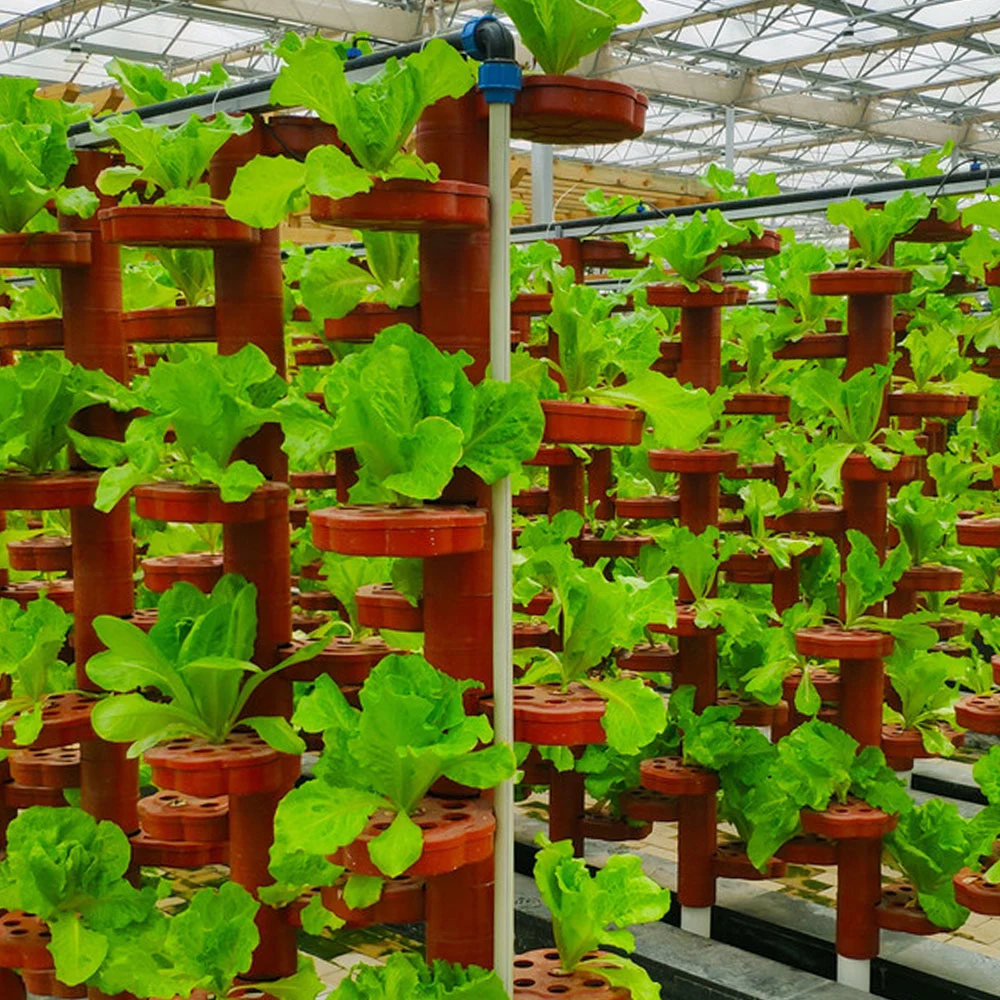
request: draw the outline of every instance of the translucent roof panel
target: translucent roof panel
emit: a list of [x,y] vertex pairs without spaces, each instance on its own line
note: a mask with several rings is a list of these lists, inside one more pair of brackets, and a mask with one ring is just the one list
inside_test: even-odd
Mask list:
[[[737,174],[774,171],[787,189],[856,182],[894,175],[893,161],[955,141],[955,162],[991,164],[1000,152],[1000,9],[993,0],[679,0],[645,0],[645,12],[637,23],[624,26],[601,52],[584,60],[579,73],[635,84],[651,97],[645,137],[615,146],[565,147],[558,154],[583,161],[691,176],[701,174],[712,163],[730,163]],[[409,0],[216,0],[199,4],[188,0],[59,0],[42,6],[35,0],[0,0],[0,73],[33,76],[45,84],[72,82],[85,89],[107,84],[104,63],[114,55],[160,63],[169,74],[184,78],[221,59],[236,76],[247,77],[275,71],[265,45],[291,28],[349,38],[363,30],[387,45],[453,29],[473,15],[492,11],[487,0],[462,0],[438,6]]]

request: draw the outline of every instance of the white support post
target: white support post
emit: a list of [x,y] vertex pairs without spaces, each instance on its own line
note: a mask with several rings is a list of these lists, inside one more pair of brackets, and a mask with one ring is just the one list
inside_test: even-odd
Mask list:
[[837,954],[837,980],[838,984],[851,987],[866,993],[870,992],[871,982],[870,960],[850,958]]
[[735,158],[735,108],[730,106],[725,108],[725,168],[730,171],[734,170]]
[[554,165],[553,148],[550,144],[532,143],[531,150],[532,224],[547,224],[553,222],[554,210]]
[[[510,381],[510,105],[498,101],[489,105],[489,182],[491,203],[490,290],[490,352],[492,377],[499,381]],[[497,742],[513,743],[513,657],[512,538],[512,506],[510,478],[505,477],[492,486],[492,580],[494,729]],[[514,788],[511,780],[495,788],[494,807],[497,822],[495,835],[494,966],[508,993],[513,993],[514,923]]]
[[711,938],[711,907],[681,907],[681,930],[706,938]]

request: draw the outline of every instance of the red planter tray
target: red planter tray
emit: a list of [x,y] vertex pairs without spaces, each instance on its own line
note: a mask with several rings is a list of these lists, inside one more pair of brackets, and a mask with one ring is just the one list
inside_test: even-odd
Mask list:
[[[40,734],[32,744],[33,749],[46,749],[66,746],[95,739],[90,718],[95,699],[73,692],[48,695],[42,712],[43,724]],[[4,723],[0,735],[0,749],[20,749],[14,741],[14,718]]]
[[912,284],[912,272],[902,269],[878,268],[876,269],[844,269],[818,273],[810,275],[810,290],[813,295],[895,295],[909,292]]
[[786,722],[789,715],[789,705],[785,700],[779,701],[777,705],[771,706],[731,691],[720,691],[717,700],[717,704],[724,707],[738,706],[741,710],[739,715],[735,721],[739,725],[759,727],[765,727]]
[[11,777],[16,784],[57,789],[76,788],[80,787],[80,751],[78,746],[60,746],[46,749],[37,749],[33,748],[10,751],[8,758]]
[[713,860],[713,869],[717,877],[756,881],[783,878],[787,870],[786,862],[776,856],[769,860],[763,873],[750,862],[746,852],[746,845],[739,840],[717,845]]
[[325,591],[308,591],[292,595],[292,602],[306,612],[326,611],[333,611],[339,609],[339,603],[332,593]]
[[324,906],[345,921],[348,926],[358,928],[383,924],[421,923],[425,920],[426,884],[423,878],[404,876],[397,878],[384,880],[381,898],[372,906],[361,909],[352,909],[344,903],[343,894],[346,877],[339,879],[333,886],[325,887],[320,890]]
[[639,498],[615,498],[613,502],[616,516],[620,518],[639,519],[672,520],[680,515],[680,503],[678,496],[651,496]]
[[737,452],[704,448],[691,451],[672,449],[649,449],[648,456],[650,468],[654,470],[684,474],[729,474],[736,469],[738,458]]
[[639,137],[644,132],[648,98],[626,84],[593,78],[547,74],[543,75],[526,75],[511,111],[511,138],[558,145],[562,144],[615,143]]
[[896,466],[890,470],[881,470],[876,468],[867,456],[860,454],[850,454],[842,467],[841,476],[842,481],[863,482],[880,482],[894,484],[904,484],[918,477],[922,456],[906,455],[901,456]]
[[776,853],[777,857],[791,864],[828,867],[837,865],[837,848],[836,843],[828,839],[811,834],[805,834],[796,837],[784,844]]
[[648,822],[630,823],[626,818],[616,818],[597,813],[588,812],[584,815],[581,826],[584,838],[622,843],[642,840],[646,838],[652,833],[653,827],[652,823]]
[[613,239],[594,238],[580,240],[580,252],[582,263],[586,266],[605,269],[624,269],[645,267],[649,261],[648,255],[641,258],[636,257],[623,242]]
[[370,343],[382,329],[404,322],[419,332],[421,321],[421,313],[419,305],[411,307],[390,308],[383,303],[365,302],[340,319],[325,319],[324,324],[324,336],[329,341],[361,343]]
[[61,808],[67,805],[64,790],[56,788],[41,786],[22,785],[15,782],[8,782],[0,786],[3,805],[9,809],[25,809],[35,806],[43,806],[53,808]]
[[127,343],[214,343],[216,339],[216,317],[215,308],[210,306],[182,306],[140,310],[123,313],[121,318],[124,337]]
[[64,345],[62,321],[58,316],[32,319],[0,322],[0,348],[19,350],[61,349]]
[[962,571],[957,568],[942,565],[926,564],[928,565],[913,566],[905,571],[895,587],[899,591],[924,592],[946,592],[955,591],[960,588],[962,580]]
[[197,552],[176,555],[152,557],[141,561],[145,587],[156,593],[162,593],[168,590],[174,583],[182,581],[190,583],[206,593],[210,593],[223,574],[223,553]]
[[724,248],[724,254],[743,260],[759,260],[768,258],[778,255],[781,249],[781,235],[775,231],[765,230],[758,236],[753,236],[742,242]]
[[332,365],[335,360],[331,350],[323,346],[318,345],[314,347],[296,350],[293,356],[297,367],[320,367]]
[[678,606],[675,625],[669,626],[665,624],[653,623],[649,625],[649,631],[686,638],[719,636],[723,631],[723,627],[699,628],[695,623],[696,616],[694,610],[685,606]]
[[823,358],[836,358],[845,357],[847,353],[848,338],[846,334],[829,332],[818,334],[808,334],[796,341],[791,342],[773,352],[773,357],[777,360],[809,360]]
[[823,811],[805,809],[800,813],[803,831],[834,840],[861,839],[877,839],[892,831],[897,825],[898,817],[883,812],[858,799],[849,796],[846,802],[833,804]]
[[724,412],[728,414],[743,415],[772,415],[781,421],[789,420],[790,396],[766,393],[735,393],[725,404]]
[[883,887],[881,900],[876,909],[876,918],[879,928],[923,936],[941,933],[942,929],[928,919],[919,905],[916,891],[912,885],[905,883]]
[[303,115],[285,114],[271,115],[267,120],[260,120],[261,130],[260,137],[262,154],[270,156],[285,155],[303,157],[314,147],[320,145],[341,145],[335,127],[316,118]]
[[797,631],[795,637],[797,650],[801,655],[823,659],[848,660],[860,660],[882,658],[891,654],[894,646],[894,639],[890,634],[859,629],[844,630],[838,627],[818,626]]
[[[478,798],[461,801],[428,797],[423,799],[419,808],[411,816],[423,832],[423,852],[419,860],[406,871],[406,875],[428,877],[450,873],[468,865],[485,860],[492,855],[496,821],[490,804],[484,799]],[[390,826],[395,815],[383,809],[375,813],[362,833],[352,844],[338,851],[332,860],[357,874],[382,875],[369,857],[368,844]]]
[[[920,731],[904,729],[898,724],[884,724],[882,728],[881,748],[886,757],[901,760],[927,759],[936,756],[925,749]],[[964,745],[965,738],[964,734],[945,725],[939,727],[948,740],[957,747]]]
[[668,308],[709,308],[738,305],[740,300],[742,290],[734,286],[724,286],[721,290],[716,291],[706,286],[692,292],[683,284],[654,284],[646,287],[648,306]]
[[[601,721],[606,709],[606,702],[583,685],[573,682],[565,693],[561,691],[558,684],[538,685],[515,684],[513,691],[513,708],[515,739],[540,746],[580,746],[590,744],[605,744],[606,736]],[[486,706],[492,703],[484,698]]]
[[1000,916],[1000,884],[987,881],[982,873],[974,873],[967,867],[954,876],[953,880],[957,902],[974,912],[991,916]]
[[651,536],[639,535],[622,535],[609,539],[602,539],[588,533],[583,533],[575,542],[574,547],[579,558],[586,560],[595,560],[606,557],[611,558],[636,558],[644,546],[655,543]]
[[542,591],[525,604],[514,604],[512,609],[516,612],[527,615],[538,616],[544,615],[550,608],[554,600],[553,592],[547,591]]
[[737,583],[766,584],[771,582],[776,568],[772,558],[766,553],[737,553],[728,558],[720,567],[729,582]]
[[814,534],[827,537],[836,537],[846,532],[846,515],[843,507],[836,505],[825,505],[813,510],[797,510],[775,517],[769,517],[765,519],[766,526],[771,530],[787,533],[804,534]]
[[311,200],[311,216],[314,221],[328,223],[345,228],[417,232],[441,230],[464,230],[485,228],[489,222],[489,193],[487,187],[455,180],[441,180],[434,183],[416,180],[399,179],[387,181],[376,180],[369,192],[342,199],[313,196]]
[[227,795],[203,798],[188,796],[169,790],[141,798],[137,804],[141,828],[151,839],[172,842],[211,843],[228,841],[229,835],[229,804]]
[[543,648],[554,648],[557,638],[557,634],[551,627],[544,623],[524,622],[513,622],[513,648],[517,649],[538,647]]
[[422,558],[480,551],[485,544],[487,515],[483,509],[423,505],[406,508],[346,506],[315,511],[310,516],[313,533],[313,544],[320,549],[351,555],[409,557]]
[[[811,677],[822,702],[837,703],[840,699],[840,675],[822,668],[809,669]],[[795,694],[801,681],[802,674],[799,669],[794,669],[783,681],[782,685],[784,698],[790,703],[794,700]]]
[[[561,970],[558,951],[541,949],[516,956],[514,960],[514,1000],[550,1000],[555,995],[571,1000],[630,1000],[631,992],[624,988],[614,988],[591,970],[581,970],[571,973]],[[601,953],[591,953],[583,957],[590,959],[599,957]]]
[[34,476],[16,473],[0,473],[0,510],[53,510],[92,506],[95,500],[97,483],[100,472],[49,472]]
[[551,313],[552,293],[520,293],[512,300],[510,309],[512,317],[522,316],[529,317],[544,315]]
[[19,571],[38,572],[72,572],[72,542],[70,536],[59,536],[39,535],[32,537],[9,542],[7,548],[11,568]]
[[622,669],[640,673],[653,672],[670,672],[676,667],[678,652],[666,643],[653,645],[645,644],[636,647],[630,652],[620,654],[617,658],[617,664]]
[[130,616],[125,616],[125,620],[129,621],[148,633],[156,623],[158,619],[158,608],[137,609]]
[[979,590],[964,594],[958,594],[958,606],[964,611],[977,611],[982,615],[1000,615],[1000,594],[983,590]]
[[679,817],[679,802],[676,797],[664,795],[645,788],[640,788],[622,794],[620,801],[620,808],[629,818],[643,822],[676,822]]
[[53,960],[48,950],[51,934],[44,922],[33,914],[16,910],[0,911],[0,968],[14,968],[28,970],[45,970],[53,968]]
[[939,219],[937,209],[932,208],[927,218],[921,220],[907,233],[896,238],[901,242],[922,243],[947,243],[964,241],[972,235],[974,227],[963,225],[960,217],[950,222],[944,222]]
[[539,487],[533,487],[515,494],[512,499],[514,510],[523,515],[532,515],[547,514],[549,501],[549,491]]
[[978,733],[1000,735],[1000,692],[989,695],[969,695],[962,698],[955,704],[955,719],[957,724],[963,728]]
[[556,400],[542,400],[541,404],[545,417],[545,428],[543,440],[551,443],[604,445],[609,446],[638,445],[642,439],[645,417],[643,412],[632,408]]
[[89,233],[68,232],[48,232],[0,234],[0,268],[64,268],[90,266],[91,261],[91,237]]
[[888,411],[891,416],[945,418],[949,419],[961,417],[969,409],[970,397],[966,395],[954,395],[935,393],[911,393],[896,392],[888,394]]
[[[378,637],[370,637],[357,642],[344,637],[334,639],[313,659],[286,668],[281,675],[285,680],[311,682],[324,674],[328,675],[339,684],[362,684],[375,665],[394,650]],[[289,644],[281,646],[278,653],[279,659],[284,659],[301,649],[304,643],[296,640]]]
[[288,480],[290,487],[294,490],[332,490],[336,488],[336,473],[319,470],[315,471],[291,473]]
[[289,521],[291,526],[296,528],[305,527],[308,522],[309,508],[305,502],[291,504],[289,507]]
[[187,868],[195,868],[216,864],[225,864],[229,862],[229,845],[227,841],[211,842],[193,842],[160,840],[152,837],[143,830],[129,838],[134,863],[143,866]]
[[533,466],[550,468],[555,467],[569,467],[581,461],[574,454],[570,449],[553,445],[541,444],[535,455],[522,464]]
[[401,594],[394,590],[391,584],[371,584],[359,588],[355,595],[359,623],[366,627],[381,629],[382,628],[406,632],[423,632],[423,611],[422,604],[414,606]]
[[206,248],[253,244],[260,240],[260,231],[228,217],[223,206],[140,205],[136,206],[116,206],[98,211],[102,238],[110,243],[140,246],[191,248]]
[[649,759],[641,763],[640,770],[643,787],[667,796],[678,797],[714,796],[719,787],[718,777],[714,772],[695,765],[685,765],[680,757],[672,756]]
[[1000,547],[1000,518],[977,517],[958,521],[957,529],[957,540],[960,545],[991,548]]
[[174,483],[150,483],[135,487],[133,491],[137,516],[152,520],[189,523],[213,523],[232,524],[259,521],[275,514],[278,508],[287,509],[289,489],[285,483],[266,483],[257,488],[246,501],[226,503],[221,500],[218,487],[207,485],[190,486]]
[[253,794],[278,790],[298,776],[299,757],[280,753],[273,749],[254,733],[234,732],[223,744],[211,744],[201,739],[188,738],[176,739],[146,752],[145,758],[152,768],[152,781],[157,787],[203,798],[230,794]]
[[74,583],[72,579],[61,578],[49,581],[39,580],[16,582],[0,588],[0,599],[14,600],[23,608],[42,594],[65,611],[72,614],[74,607]]

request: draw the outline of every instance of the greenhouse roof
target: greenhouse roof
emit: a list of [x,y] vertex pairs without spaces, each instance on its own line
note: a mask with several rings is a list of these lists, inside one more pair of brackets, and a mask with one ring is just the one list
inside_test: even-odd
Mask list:
[[[563,149],[560,154],[588,161],[699,175],[711,163],[730,164],[737,174],[776,171],[783,188],[814,188],[893,175],[892,161],[955,141],[954,165],[980,161],[986,168],[1000,148],[1000,13],[992,0],[807,0],[795,1],[646,0],[643,20],[618,32],[612,44],[580,66],[583,73],[632,83],[651,97],[646,133],[640,140],[615,146]],[[314,28],[345,38],[363,31],[388,44],[443,32],[492,7],[471,1],[374,3],[363,0],[135,0],[113,3],[96,0],[61,0],[43,7],[34,0],[0,0],[0,73],[32,76],[47,84],[71,82],[87,90],[109,82],[103,64],[113,55],[158,64],[182,78],[221,60],[235,77],[251,77],[276,70],[265,45],[291,28]]]

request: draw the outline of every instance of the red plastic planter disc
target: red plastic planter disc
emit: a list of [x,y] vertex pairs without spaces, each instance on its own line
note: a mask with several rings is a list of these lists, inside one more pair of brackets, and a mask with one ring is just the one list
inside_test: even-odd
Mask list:
[[763,872],[756,869],[747,856],[745,844],[739,841],[734,841],[723,844],[717,846],[713,859],[713,868],[717,877],[732,878],[754,881],[781,878],[786,874],[786,863],[779,858],[770,858]]
[[845,803],[834,803],[822,812],[804,808],[801,813],[803,831],[833,840],[877,839],[892,831],[897,825],[898,817],[883,812],[854,797],[848,797]]
[[957,527],[957,540],[960,545],[991,548],[1000,547],[1000,518],[972,518],[959,521]]
[[441,230],[472,230],[485,228],[489,221],[489,200],[487,187],[455,180],[443,180],[432,183],[423,181],[401,180],[376,181],[369,192],[342,199],[314,196],[311,200],[311,215],[314,220],[348,228],[418,232]]
[[414,606],[390,584],[369,584],[358,589],[355,596],[359,624],[366,627],[407,632],[423,632],[423,609],[421,604]]
[[97,484],[100,474],[96,472],[51,472],[35,476],[12,473],[0,474],[0,510],[53,510],[92,506],[95,500]]
[[679,817],[679,806],[677,797],[664,795],[645,788],[640,788],[623,794],[620,800],[622,812],[630,818],[642,822],[676,822]]
[[613,502],[616,516],[620,518],[635,519],[670,520],[679,516],[680,510],[679,498],[675,496],[651,496],[638,498],[615,498]]
[[541,405],[545,416],[545,428],[543,440],[551,443],[603,445],[608,446],[637,445],[641,442],[646,415],[641,411],[630,408],[557,400],[543,400]]
[[899,392],[888,394],[888,411],[890,416],[957,418],[965,414],[969,408],[970,397],[966,395],[954,395],[934,393],[908,393]]
[[166,556],[151,557],[142,561],[141,566],[146,587],[155,593],[162,593],[169,589],[174,583],[182,581],[189,583],[208,594],[223,575],[223,553],[200,552]]
[[639,766],[643,787],[667,796],[690,797],[714,795],[719,786],[717,775],[713,772],[695,765],[685,765],[680,757],[661,757],[645,761]]
[[148,836],[156,840],[201,843],[210,843],[227,841],[229,837],[229,804],[227,795],[203,798],[187,796],[175,791],[160,791],[139,800],[138,809],[141,827]]
[[0,323],[0,348],[19,350],[61,349],[64,342],[62,320],[56,317],[11,321]]
[[152,520],[192,523],[246,523],[262,520],[274,514],[279,507],[287,507],[289,492],[288,485],[277,483],[266,483],[256,489],[246,501],[227,503],[222,501],[218,487],[207,485],[190,486],[167,482],[139,485],[133,491],[138,516]]
[[[342,637],[334,639],[314,658],[286,669],[281,676],[288,680],[312,682],[320,675],[326,674],[339,684],[362,684],[377,663],[394,651],[380,637],[369,637],[358,642]],[[279,659],[286,658],[299,650],[304,644],[295,640],[279,649]]]
[[[95,699],[73,692],[48,695],[42,712],[43,724],[41,732],[32,745],[34,749],[46,749],[66,746],[95,739],[90,718]],[[7,749],[18,749],[14,739],[14,718],[4,723],[0,735],[0,747]]]
[[[514,961],[514,1000],[551,1000],[555,995],[570,1000],[629,1000],[631,993],[623,988],[613,988],[602,978],[589,970],[581,970],[571,973],[562,970],[558,952],[550,949],[542,949],[517,956]],[[600,958],[600,953],[592,953],[585,956],[586,960]]]
[[[428,877],[446,874],[491,857],[496,822],[490,804],[483,799],[454,800],[425,797],[412,818],[423,832],[423,851],[419,860],[403,874]],[[382,875],[369,857],[368,844],[390,826],[395,814],[380,809],[374,814],[366,828],[355,842],[336,853],[333,861],[358,874]]]
[[144,343],[148,344],[173,343],[215,342],[216,332],[215,324],[216,320],[215,308],[207,306],[185,306],[141,310],[122,313],[121,320],[126,343]]
[[423,506],[406,508],[346,506],[312,512],[313,543],[320,549],[351,555],[413,557],[421,558],[479,551],[485,544],[486,512],[482,509]]
[[325,907],[347,922],[348,926],[358,928],[382,924],[399,924],[424,922],[425,916],[425,892],[426,884],[423,878],[404,876],[385,880],[379,900],[371,906],[358,910],[349,908],[344,901],[343,894],[347,879],[343,876],[335,885],[321,889],[321,896]]
[[511,137],[551,144],[615,143],[639,137],[644,131],[648,99],[633,88],[625,84],[598,79],[561,75],[529,75],[524,77],[522,89],[515,99],[511,119]]
[[52,536],[41,535],[30,538],[16,540],[8,543],[7,548],[11,568],[19,571],[40,572],[70,572],[72,568],[72,544],[70,536]]
[[912,283],[912,272],[901,269],[880,268],[870,269],[836,270],[810,275],[810,292],[815,295],[889,295],[904,294],[910,290]]
[[11,751],[8,757],[11,779],[20,785],[61,789],[80,787],[80,751],[78,746],[60,746],[46,749],[38,749],[34,748]]
[[141,205],[137,206],[118,206],[101,210],[98,214],[102,237],[106,242],[134,246],[156,246],[186,248],[205,248],[252,244],[260,240],[260,231],[229,218],[222,206]]
[[849,660],[861,660],[882,658],[891,654],[894,644],[893,638],[890,634],[859,629],[847,630],[835,627],[819,626],[797,631],[795,637],[797,651],[802,655],[822,659]]
[[40,232],[30,233],[0,234],[0,268],[64,268],[88,266],[91,262],[91,237],[89,233],[77,232]]
[[773,354],[774,360],[808,360],[822,358],[837,358],[846,356],[848,339],[847,335],[829,332],[825,333],[805,335],[797,341],[792,342],[777,350]]
[[983,873],[975,873],[968,869],[962,869],[954,878],[956,901],[976,913],[993,916],[1000,916],[1000,884],[987,881]]
[[685,474],[728,474],[736,469],[738,458],[737,452],[705,448],[691,451],[672,449],[651,449],[648,454],[650,469]]
[[880,928],[922,936],[940,933],[942,929],[928,919],[919,904],[916,891],[912,885],[904,883],[883,888],[881,900],[877,907],[876,918]]
[[400,323],[405,323],[419,332],[421,323],[421,312],[419,306],[391,309],[383,303],[362,303],[341,319],[325,319],[324,324],[324,338],[329,341],[364,343],[370,343],[382,329]]
[[964,728],[978,733],[1000,735],[1000,693],[991,695],[969,695],[962,698],[955,704],[955,719],[957,724]]
[[606,743],[606,737],[601,721],[606,709],[606,702],[584,685],[573,682],[564,693],[557,684],[545,685],[515,684],[513,694],[513,707],[515,739],[540,746],[577,746]]

